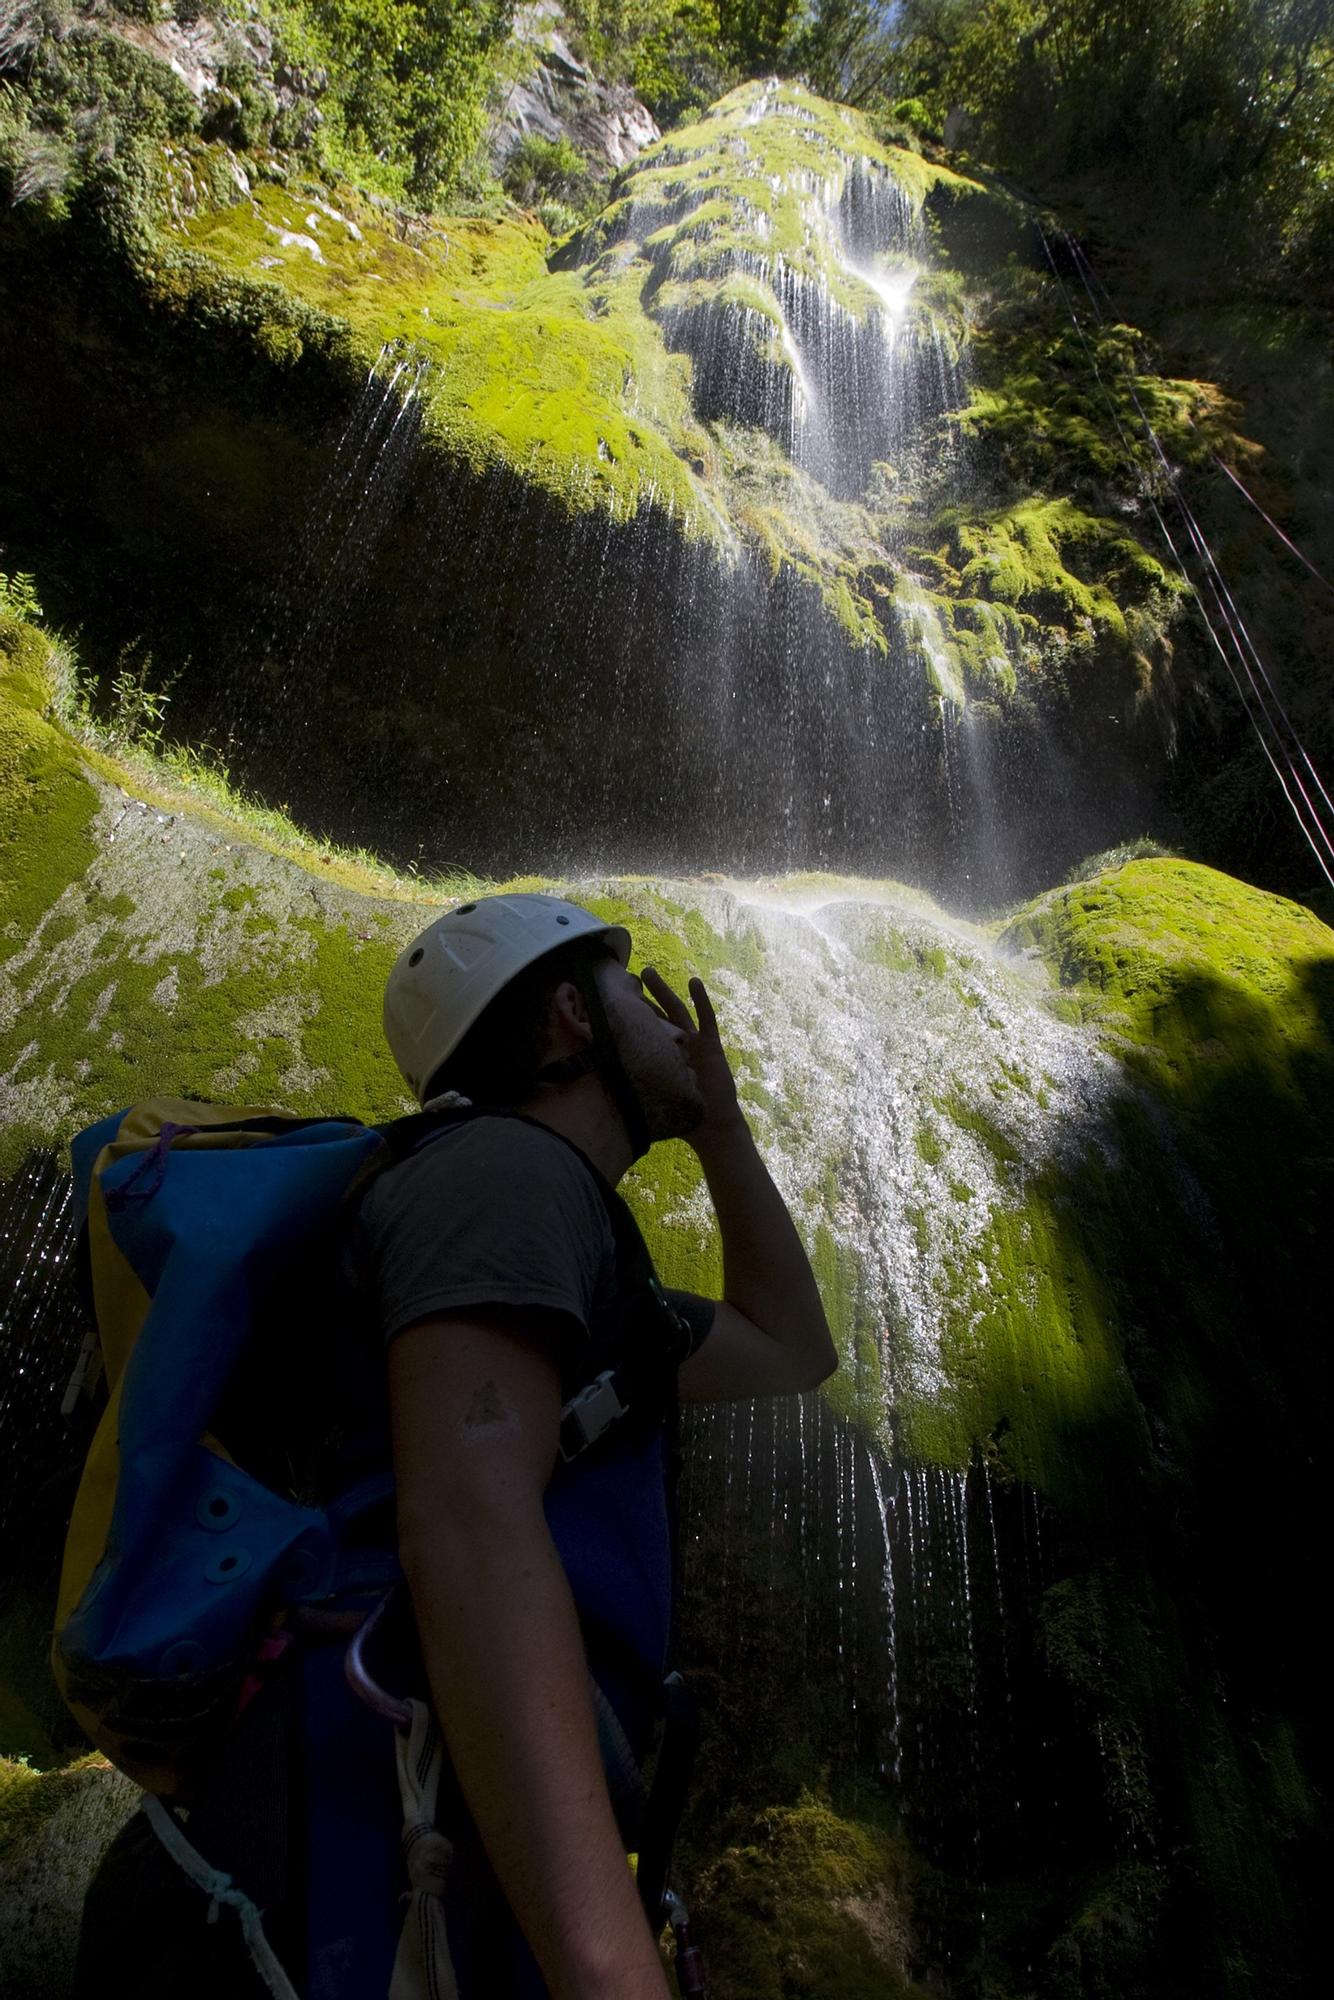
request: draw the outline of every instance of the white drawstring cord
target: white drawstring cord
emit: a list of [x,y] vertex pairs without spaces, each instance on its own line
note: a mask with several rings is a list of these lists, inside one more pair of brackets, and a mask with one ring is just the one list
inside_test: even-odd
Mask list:
[[260,1911],[251,1899],[233,1883],[231,1876],[212,1867],[187,1839],[178,1821],[155,1795],[145,1794],[142,1803],[146,1818],[165,1848],[192,1882],[210,1898],[208,1923],[216,1923],[220,1906],[236,1909],[251,1960],[269,1992],[278,2000],[300,2000],[265,1935]]

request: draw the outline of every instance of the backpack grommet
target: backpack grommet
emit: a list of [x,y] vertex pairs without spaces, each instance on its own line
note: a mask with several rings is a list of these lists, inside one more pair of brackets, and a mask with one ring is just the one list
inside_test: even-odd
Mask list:
[[210,1531],[220,1532],[229,1528],[239,1519],[242,1509],[240,1499],[224,1489],[212,1489],[201,1496],[196,1507],[196,1519],[201,1526]]
[[249,1551],[243,1548],[230,1548],[212,1559],[203,1572],[206,1581],[219,1584],[229,1583],[244,1575],[251,1565],[251,1556]]
[[163,1678],[171,1680],[188,1680],[206,1669],[208,1661],[205,1649],[200,1643],[192,1640],[182,1640],[175,1643],[162,1655],[159,1665],[159,1671]]

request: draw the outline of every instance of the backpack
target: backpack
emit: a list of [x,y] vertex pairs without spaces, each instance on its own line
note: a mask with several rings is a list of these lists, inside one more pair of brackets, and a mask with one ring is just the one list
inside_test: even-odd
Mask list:
[[[286,1491],[239,1460],[212,1429],[240,1370],[265,1394],[267,1356],[255,1342],[273,1329],[265,1301],[280,1300],[291,1319],[322,1325],[340,1235],[354,1204],[376,1174],[472,1113],[465,1110],[417,1114],[385,1127],[160,1098],[105,1119],[72,1142],[76,1195],[84,1222],[108,1400],[86,1459],[67,1536],[56,1614],[53,1667],[63,1698],[92,1742],[149,1792],[172,1797],[187,1789],[191,1768],[225,1730],[286,1616],[332,1602],[373,1603],[399,1576],[388,1507],[393,1489],[391,1468],[373,1455],[332,1491]],[[561,1455],[567,1462],[594,1444],[643,1393],[624,1367],[602,1370],[561,1411]],[[316,1379],[328,1365],[318,1344],[302,1355],[284,1409],[308,1396],[336,1404],[340,1385]],[[654,1356],[659,1377],[681,1354]]]

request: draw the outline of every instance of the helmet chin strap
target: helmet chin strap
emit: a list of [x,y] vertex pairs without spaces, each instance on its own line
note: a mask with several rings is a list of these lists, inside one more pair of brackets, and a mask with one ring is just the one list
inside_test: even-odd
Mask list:
[[536,1082],[562,1084],[573,1082],[587,1074],[597,1074],[606,1086],[625,1129],[632,1151],[632,1162],[647,1153],[652,1142],[649,1126],[639,1097],[621,1059],[595,974],[591,969],[576,981],[593,1030],[592,1040],[583,1050],[545,1065],[537,1072]]

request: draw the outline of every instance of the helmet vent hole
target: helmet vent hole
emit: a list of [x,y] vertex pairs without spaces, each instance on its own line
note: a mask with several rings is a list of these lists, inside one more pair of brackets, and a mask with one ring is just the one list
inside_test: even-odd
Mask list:
[[424,956],[424,949],[419,947],[410,954],[408,962],[410,966],[414,967],[420,963]]
[[473,913],[476,908],[476,902],[471,902],[463,904],[456,910],[454,914],[459,915],[465,915]]
[[569,918],[564,915],[558,915],[556,920],[558,925],[564,926],[568,926],[569,922]]

